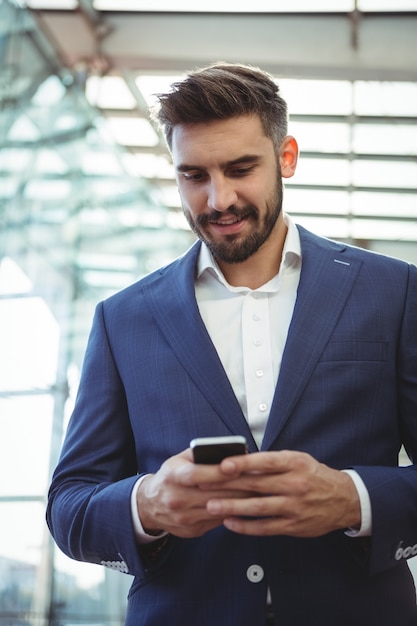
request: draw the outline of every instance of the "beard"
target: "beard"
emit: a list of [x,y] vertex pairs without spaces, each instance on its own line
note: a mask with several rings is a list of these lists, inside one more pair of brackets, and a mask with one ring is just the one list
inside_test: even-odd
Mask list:
[[[265,212],[262,217],[258,208],[254,205],[247,205],[240,209],[232,204],[224,213],[215,210],[208,214],[203,214],[194,219],[189,212],[184,209],[185,216],[192,230],[207,246],[216,260],[231,264],[242,263],[253,255],[269,237],[277,221],[282,209],[283,195],[283,187],[280,172],[278,172],[278,179],[275,188],[265,203]],[[225,235],[221,241],[211,239],[207,227],[211,221],[216,221],[225,216],[233,216],[239,219],[248,218],[252,221],[254,225],[251,233],[243,238],[239,235]]]

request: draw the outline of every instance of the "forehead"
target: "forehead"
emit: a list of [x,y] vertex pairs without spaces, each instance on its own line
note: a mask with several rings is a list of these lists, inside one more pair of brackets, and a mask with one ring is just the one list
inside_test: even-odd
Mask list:
[[172,158],[176,167],[186,164],[202,164],[213,159],[221,159],[225,161],[233,160],[244,154],[255,153],[263,154],[267,149],[273,149],[272,140],[265,135],[260,119],[258,115],[247,115],[221,120],[215,120],[203,123],[196,123],[180,124],[174,127],[172,138]]

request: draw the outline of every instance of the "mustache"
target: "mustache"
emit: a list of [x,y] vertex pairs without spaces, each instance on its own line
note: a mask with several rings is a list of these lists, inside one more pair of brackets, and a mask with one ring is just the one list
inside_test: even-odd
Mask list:
[[233,216],[239,219],[242,219],[250,216],[254,217],[258,217],[258,211],[256,207],[252,205],[248,205],[243,208],[239,208],[233,205],[232,205],[225,211],[220,211],[214,210],[209,213],[199,215],[196,219],[197,225],[203,227],[211,222],[220,220],[221,218],[225,218]]

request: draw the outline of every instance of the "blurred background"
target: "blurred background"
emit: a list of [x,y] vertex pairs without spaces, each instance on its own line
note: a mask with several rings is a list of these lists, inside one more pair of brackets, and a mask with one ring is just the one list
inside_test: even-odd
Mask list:
[[122,625],[130,577],[100,567],[70,561],[55,548],[44,523],[46,493],[72,407],[95,303],[184,252],[194,240],[182,215],[169,156],[161,134],[149,121],[148,107],[156,93],[165,90],[186,71],[218,60],[256,64],[273,74],[290,106],[290,131],[299,141],[302,157],[295,177],[286,181],[284,205],[295,221],[320,234],[417,263],[417,0],[308,0],[276,1],[210,0],[210,9],[198,10],[195,3],[177,0],[0,0],[0,626],[49,625]]

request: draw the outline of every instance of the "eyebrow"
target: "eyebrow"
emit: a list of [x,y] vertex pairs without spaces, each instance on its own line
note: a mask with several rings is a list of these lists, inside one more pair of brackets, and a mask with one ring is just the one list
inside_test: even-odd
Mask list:
[[[232,167],[239,164],[250,164],[255,163],[260,160],[260,156],[256,154],[248,154],[232,160],[222,163],[221,166],[223,169],[228,167]],[[179,172],[185,172],[195,170],[204,170],[205,168],[200,165],[184,164],[179,164],[175,169]]]

